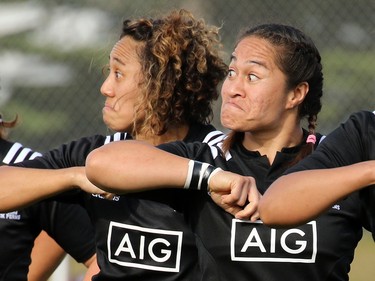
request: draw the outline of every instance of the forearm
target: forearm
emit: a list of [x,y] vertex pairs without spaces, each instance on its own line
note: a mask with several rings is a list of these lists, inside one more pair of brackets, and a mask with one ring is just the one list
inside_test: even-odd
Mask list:
[[259,211],[261,218],[264,223],[272,226],[301,224],[308,221],[317,216],[342,198],[357,190],[375,183],[375,161],[367,161],[339,168],[318,170],[311,170],[294,173],[282,177],[273,183],[262,198],[259,204]]
[[2,166],[0,169],[0,212],[5,212],[21,208],[41,200],[45,198],[50,197],[67,190],[74,188],[75,176],[72,172],[74,168],[50,170],[46,169],[37,169],[14,167]]
[[153,189],[173,187],[174,188],[178,187],[183,188],[187,174],[187,169],[189,160],[166,152],[144,143],[133,141],[124,141],[107,144],[91,152],[86,160],[86,175],[91,182],[100,188],[109,192],[121,194],[127,192],[132,192]]
[[28,281],[39,281],[48,280],[48,279],[56,269],[64,258],[66,254],[65,252],[46,232],[42,231],[39,236],[35,240],[33,249],[31,255],[31,263],[29,268],[28,277]]
[[[245,212],[240,215],[253,220],[258,218],[256,211],[259,195],[253,178],[249,177],[245,177],[228,172],[221,171],[215,174],[213,166],[181,157],[166,152],[149,145],[143,143],[131,141],[124,141],[111,143],[92,151],[86,159],[86,173],[87,177],[93,184],[106,191],[119,194],[131,192],[162,188],[182,188],[186,185],[187,188],[196,189],[203,189],[207,190],[207,186],[210,176],[213,175],[211,184],[208,188],[214,201],[225,210],[234,215],[241,211],[245,208]],[[249,201],[251,202],[251,206],[243,206]],[[222,203],[223,197],[226,197],[226,202]],[[225,196],[233,192],[232,197]]]

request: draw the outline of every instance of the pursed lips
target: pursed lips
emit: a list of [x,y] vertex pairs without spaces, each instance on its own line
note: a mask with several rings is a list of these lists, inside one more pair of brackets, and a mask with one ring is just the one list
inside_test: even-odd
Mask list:
[[111,104],[107,103],[105,103],[103,109],[104,110],[116,110],[114,108]]
[[237,103],[239,102],[235,102],[232,100],[230,101],[225,102],[225,106],[229,106],[232,107],[242,110],[244,109]]

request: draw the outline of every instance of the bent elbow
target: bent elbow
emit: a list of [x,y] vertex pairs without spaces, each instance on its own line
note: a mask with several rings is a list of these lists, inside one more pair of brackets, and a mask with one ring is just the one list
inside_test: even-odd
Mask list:
[[258,210],[260,217],[260,218],[263,223],[264,224],[271,227],[275,226],[277,220],[275,221],[272,210],[270,210],[270,206],[269,206],[266,201],[265,203],[262,199],[259,203]]
[[268,202],[268,200],[264,200],[262,199],[259,203],[258,211],[260,216],[261,221],[267,226],[270,227],[276,228],[280,228],[292,225],[294,223],[292,222],[284,219],[284,216],[282,210],[279,210],[272,202]]
[[85,168],[86,175],[87,179],[95,185],[99,187],[103,186],[102,185],[101,181],[101,177],[100,175],[104,172],[103,169],[103,164],[106,160],[99,156],[101,153],[96,150],[94,150],[86,157]]
[[260,201],[258,210],[260,218],[264,225],[274,228],[289,228],[298,226],[308,222],[307,220],[297,214],[298,215],[294,215],[290,210],[284,208],[288,206],[279,207],[275,206],[270,202],[264,202]]

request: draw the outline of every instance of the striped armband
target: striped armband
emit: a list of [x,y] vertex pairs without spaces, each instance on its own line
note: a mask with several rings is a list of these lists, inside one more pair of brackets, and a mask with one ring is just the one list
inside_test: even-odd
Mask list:
[[213,166],[207,163],[203,163],[198,161],[190,160],[188,164],[188,172],[184,186],[184,189],[204,190],[207,191],[208,187],[208,183],[210,178],[214,171],[216,174],[216,172],[222,169],[216,168]]

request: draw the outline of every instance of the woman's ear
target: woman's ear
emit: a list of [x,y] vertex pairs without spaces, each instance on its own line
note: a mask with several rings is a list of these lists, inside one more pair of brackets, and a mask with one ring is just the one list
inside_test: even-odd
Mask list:
[[303,82],[301,83],[295,87],[293,91],[290,91],[290,93],[287,104],[287,108],[294,108],[296,107],[303,102],[309,90],[309,85],[307,82]]

